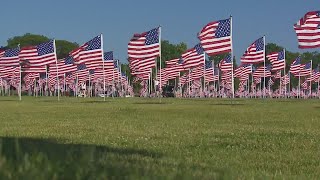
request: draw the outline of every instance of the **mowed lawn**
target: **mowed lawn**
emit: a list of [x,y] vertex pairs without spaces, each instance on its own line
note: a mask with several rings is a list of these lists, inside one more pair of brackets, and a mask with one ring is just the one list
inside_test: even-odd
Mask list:
[[[60,103],[55,98],[23,97],[22,102],[17,101],[17,97],[0,97],[0,165],[0,176],[12,178],[30,176],[47,179],[67,179],[71,178],[98,179],[112,178],[147,179],[250,179],[254,178],[305,179],[320,179],[320,100],[279,100],[237,99],[232,101],[225,99],[162,99],[160,104],[159,99],[137,98],[107,98],[105,102],[98,98],[70,98],[62,97]],[[12,145],[11,140],[16,143]]]

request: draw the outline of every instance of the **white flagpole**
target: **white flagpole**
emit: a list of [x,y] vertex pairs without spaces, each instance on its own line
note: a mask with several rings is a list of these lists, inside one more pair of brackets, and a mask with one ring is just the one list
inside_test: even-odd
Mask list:
[[103,45],[103,34],[99,35],[101,36],[101,46],[102,54],[103,68],[103,89],[104,93],[103,91],[104,96],[104,100],[105,102],[106,98],[105,95],[106,97],[105,90],[105,64],[104,60],[105,62],[104,57],[104,53],[103,48],[104,50]]
[[56,77],[57,81],[58,95],[58,101],[60,101],[60,90],[59,83],[60,85],[59,81],[58,66],[58,62],[56,50],[56,45],[55,40],[53,41],[54,45],[54,50],[56,62],[56,73],[57,73]]
[[91,97],[91,92],[90,94],[91,88],[90,84],[91,86],[91,80],[90,69],[88,75],[89,73],[88,77],[89,75],[89,84],[88,88],[89,86],[88,91],[88,96]]
[[299,69],[299,76],[298,89],[298,98],[300,98],[300,82],[301,84],[300,80],[301,82],[300,71]]
[[312,66],[313,68],[312,63],[314,61],[311,60],[310,64],[311,62],[310,71],[310,85],[309,89],[310,93],[309,95],[310,97],[308,98],[311,98],[312,92],[312,86],[311,88],[312,84],[312,78],[311,80],[312,74]]
[[[286,76],[286,49],[283,49],[284,53],[284,60],[285,64],[284,69],[284,80],[285,94],[284,93],[286,99],[287,97],[287,91]],[[281,78],[280,80],[280,87],[281,85]]]
[[161,70],[162,59],[161,52],[162,54],[161,47],[161,26],[159,26],[159,52],[160,50],[159,55],[160,60],[159,71],[160,75],[159,88],[159,93],[160,103],[161,101],[161,94],[162,86],[161,82],[162,84],[161,80],[162,82],[161,77],[162,79],[161,75],[162,77]]
[[206,65],[206,54],[204,51],[204,61],[203,74],[204,78],[203,76],[203,90],[202,88],[203,91],[203,95],[205,91],[206,75],[205,77]]
[[64,72],[64,88],[63,86],[64,90],[64,94],[66,97],[66,78],[65,80],[66,77]]
[[236,97],[235,96],[234,87],[234,75],[233,68],[234,70],[233,55],[233,47],[232,34],[233,36],[232,29],[232,16],[230,16],[230,29],[231,29],[230,31],[231,35],[230,33],[231,37],[231,55],[232,69],[231,74],[232,78],[231,76],[232,80],[232,98]]
[[265,73],[266,69],[265,58],[266,45],[266,41],[265,38],[266,40],[265,36],[263,36],[264,46],[264,51],[263,55],[264,63],[264,82],[263,89],[264,87],[263,92],[263,98],[265,98],[266,94],[265,95],[266,84],[266,80]]
[[[22,96],[22,91],[21,93],[22,89],[22,71],[21,73],[22,69],[21,65],[18,67],[20,68],[19,71],[20,80],[19,85],[19,98],[20,102],[22,99],[21,94]],[[10,87],[9,85],[9,89],[10,91]]]

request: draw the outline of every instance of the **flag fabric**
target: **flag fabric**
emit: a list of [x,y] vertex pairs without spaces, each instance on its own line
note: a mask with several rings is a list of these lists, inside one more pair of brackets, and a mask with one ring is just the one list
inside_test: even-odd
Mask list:
[[198,37],[200,40],[201,44],[208,55],[211,56],[223,53],[227,53],[232,51],[232,47],[231,26],[231,18],[227,19],[208,23],[201,31],[198,35]]
[[268,55],[267,56],[267,57],[271,63],[272,65],[272,71],[276,71],[281,70],[285,68],[285,54],[284,49],[283,51],[272,53]]
[[76,64],[85,64],[87,69],[93,69],[102,68],[103,57],[102,40],[102,35],[99,35],[88,41],[78,48],[70,52],[69,55],[73,57],[75,65]]
[[204,51],[201,45],[202,44],[197,44],[195,47],[188,50],[184,53],[181,56],[181,57],[183,61],[184,68],[190,68],[202,65],[204,65],[205,56]]
[[265,67],[263,66],[259,67],[253,72],[253,76],[256,77],[269,77],[271,76],[271,72],[270,69],[271,71],[271,66],[269,65]]
[[257,63],[264,62],[265,58],[264,50],[265,48],[264,37],[262,37],[258,39],[253,43],[249,46],[241,58],[241,63]]
[[220,69],[222,72],[231,71],[232,71],[232,59],[230,54],[228,54],[225,58],[220,61]]
[[72,57],[71,56],[67,56],[66,58],[59,60],[58,60],[57,64],[51,64],[49,67],[49,71],[51,75],[57,76],[57,72],[58,72],[58,76],[64,76],[65,73],[73,72],[77,71],[77,65],[74,64],[74,61]]
[[20,48],[18,47],[16,48],[4,50],[0,50],[0,66],[17,66],[21,65],[19,63],[19,58]]
[[280,79],[281,77],[281,71],[277,71],[276,73],[271,76],[276,79]]
[[114,68],[114,62],[113,51],[108,51],[110,52],[104,52],[104,66],[105,70],[107,68],[112,68],[110,69]]
[[299,76],[308,76],[312,74],[312,69],[311,71],[312,66],[311,62],[304,64],[300,66],[300,69]]
[[303,49],[310,48],[315,48],[320,47],[320,11],[310,11],[312,12],[307,12],[304,17],[303,17],[295,24],[294,25],[294,29],[296,33],[298,41],[299,47],[299,48]]
[[55,44],[55,40],[51,40],[51,41],[39,44],[40,45],[34,46],[30,46],[22,48],[21,49],[19,55],[20,61],[31,66],[43,66],[51,64],[56,63],[57,59],[56,57]]
[[292,63],[290,67],[290,73],[295,74],[299,74],[301,67],[301,58],[300,56],[296,58]]
[[160,42],[159,37],[160,35],[159,28],[155,28],[147,32],[145,32],[141,34],[135,34],[129,42],[128,45],[128,55],[129,59],[154,59],[158,56],[160,55]]
[[317,82],[319,82],[320,78],[319,66],[312,71],[312,76],[311,77],[312,81]]

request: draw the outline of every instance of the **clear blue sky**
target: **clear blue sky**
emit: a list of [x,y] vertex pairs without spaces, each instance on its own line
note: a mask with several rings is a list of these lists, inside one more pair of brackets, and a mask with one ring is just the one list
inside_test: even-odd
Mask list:
[[[233,17],[234,53],[238,60],[249,44],[250,44],[256,39],[266,34],[266,42],[273,42],[285,47],[291,51],[297,51],[301,52],[297,47],[297,39],[292,27],[294,23],[308,11],[320,9],[320,0],[266,0],[262,1],[256,0],[225,0],[221,1],[211,0],[186,1],[178,0],[161,0],[157,1],[147,0],[118,0],[114,1],[100,0],[85,1],[79,0],[57,0],[53,1],[45,0],[19,0],[17,1],[5,1],[1,3],[1,11],[2,21],[0,39],[0,45],[5,46],[8,38],[18,35],[22,35],[29,32],[31,33],[42,34],[54,39],[64,39],[81,44],[99,34],[103,32],[104,38],[104,51],[113,50],[116,58],[121,59],[122,62],[126,62],[127,52],[127,44],[129,40],[134,33],[140,33],[160,25],[162,26],[162,39],[166,39],[173,43],[186,42],[189,48],[199,42],[196,35],[204,25],[211,21],[228,18],[231,14]],[[313,48],[311,51],[318,50]]]

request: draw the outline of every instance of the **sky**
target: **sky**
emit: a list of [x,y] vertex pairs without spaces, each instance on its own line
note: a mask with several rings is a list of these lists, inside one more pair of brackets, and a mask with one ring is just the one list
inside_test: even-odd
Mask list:
[[[231,14],[233,18],[233,40],[234,54],[238,60],[248,46],[257,39],[265,35],[267,43],[275,43],[284,47],[290,51],[299,52],[305,52],[298,49],[297,39],[292,25],[297,22],[307,11],[320,10],[320,0],[225,0],[221,1],[211,0],[184,1],[180,0],[160,0],[156,1],[148,0],[93,0],[89,1],[79,0],[57,0],[53,1],[45,0],[17,0],[15,1],[5,1],[1,3],[1,11],[0,11],[2,22],[0,38],[0,46],[6,46],[8,38],[27,33],[32,33],[44,35],[56,39],[63,39],[81,44],[102,33],[104,37],[104,51],[114,51],[114,57],[121,60],[121,62],[126,63],[127,51],[127,46],[128,42],[134,33],[141,33],[152,29],[160,25],[162,28],[162,39],[175,43],[185,42],[189,48],[200,42],[197,38],[197,33],[209,22],[228,18]],[[311,49],[308,51],[314,51],[320,49]]]

